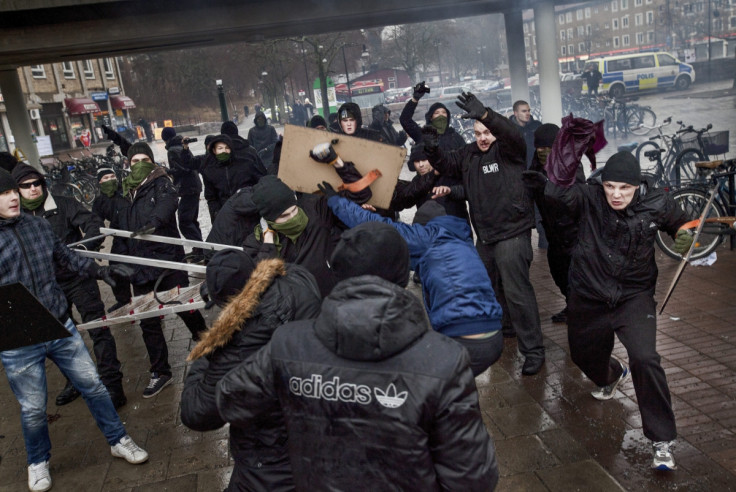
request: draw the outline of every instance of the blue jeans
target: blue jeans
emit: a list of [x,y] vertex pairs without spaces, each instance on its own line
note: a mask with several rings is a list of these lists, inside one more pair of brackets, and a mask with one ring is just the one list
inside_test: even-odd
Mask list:
[[64,326],[73,336],[17,349],[0,352],[0,356],[11,388],[21,407],[21,422],[27,455],[27,464],[34,464],[49,460],[51,445],[46,414],[47,386],[45,367],[46,356],[52,360],[80,392],[97,424],[111,446],[117,443],[126,435],[126,431],[116,411],[105,387],[102,383],[81,337],[72,321],[68,320]]

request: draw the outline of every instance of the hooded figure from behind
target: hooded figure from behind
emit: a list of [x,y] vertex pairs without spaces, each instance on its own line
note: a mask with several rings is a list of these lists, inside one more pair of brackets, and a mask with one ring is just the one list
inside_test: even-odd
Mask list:
[[[286,264],[280,259],[264,260],[256,265],[248,255],[236,250],[223,250],[215,254],[207,265],[206,285],[213,302],[223,309],[216,322],[204,334],[187,359],[193,362],[186,377],[182,396],[181,415],[182,423],[191,429],[202,432],[218,429],[226,423],[218,414],[215,396],[215,388],[220,379],[267,343],[276,329],[285,322],[313,318],[318,314],[321,300],[314,277],[301,266]],[[287,447],[287,435],[282,412],[275,402],[256,425],[230,425],[230,448],[235,464],[227,491],[279,491],[294,490],[291,468]]]
[[431,330],[421,300],[404,288],[409,278],[409,247],[396,230],[387,224],[369,222],[344,232],[329,261],[339,281],[323,302],[316,319],[287,323],[276,330],[268,344],[218,382],[216,395],[219,414],[233,426],[251,425],[262,420],[277,399],[284,416],[295,485],[298,490],[353,490],[358,483],[363,490],[385,490],[388,483],[395,490],[441,491],[451,484],[454,490],[492,490],[499,479],[493,444],[482,420],[467,351],[447,337]]
[[254,117],[254,126],[249,130],[247,138],[250,144],[259,152],[274,144],[278,141],[278,135],[274,127],[268,124],[265,114],[259,110]]

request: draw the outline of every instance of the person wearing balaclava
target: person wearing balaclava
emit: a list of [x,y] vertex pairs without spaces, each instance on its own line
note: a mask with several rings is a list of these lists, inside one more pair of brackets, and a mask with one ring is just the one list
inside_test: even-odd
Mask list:
[[[319,312],[321,300],[315,278],[305,269],[297,265],[287,264],[277,258],[262,261],[257,264],[245,253],[233,249],[216,252],[206,267],[206,292],[210,299],[207,306],[216,305],[222,309],[218,318],[188,356],[188,361],[193,361],[185,378],[181,401],[181,420],[184,425],[198,433],[222,428],[226,422],[219,416],[215,396],[217,383],[231,370],[268,343],[274,331],[286,322],[314,318]],[[227,491],[258,491],[295,490],[288,453],[288,440],[281,409],[276,405],[257,425],[243,426],[233,425],[229,427],[230,449],[235,462]]]
[[[148,234],[176,238],[181,238],[176,224],[177,196],[173,183],[164,169],[156,164],[152,149],[145,142],[136,142],[129,148],[128,157],[132,171],[123,181],[123,195],[131,202],[125,221],[128,230],[135,232],[128,242],[129,255],[155,260],[166,260],[180,263],[184,261],[184,248],[180,245],[141,240],[135,237]],[[168,348],[159,317],[153,317],[140,320],[140,326],[150,362],[150,380],[143,392],[143,398],[152,398],[171,383],[172,372],[168,359]],[[190,285],[186,271],[157,268],[152,266],[131,265],[136,273],[130,278],[135,296],[145,295],[155,291],[159,292]],[[198,340],[200,333],[207,329],[204,319],[198,309],[191,312],[180,312],[176,315],[183,321],[191,333],[194,340]]]
[[261,177],[268,173],[252,147],[248,146],[247,158],[242,158],[243,154],[234,152],[234,140],[228,134],[222,134],[213,138],[207,147],[208,155],[204,164],[200,171],[204,185],[204,196],[208,204],[211,220],[214,221],[220,209],[229,198],[242,188],[255,185]]
[[[269,175],[264,177],[253,187],[251,198],[263,220],[245,240],[244,250],[255,259],[278,257],[289,263],[299,264],[308,269],[316,278],[322,295],[328,295],[336,280],[326,261],[332,252],[344,225],[336,218],[327,205],[327,198],[305,193],[300,194],[298,198],[288,186],[275,176]],[[314,160],[333,167],[344,183],[352,183],[361,179],[361,175],[351,162],[343,162],[330,143],[316,145],[309,153]],[[366,203],[372,195],[369,187],[357,192],[341,191],[340,194],[359,203]]]
[[[430,125],[436,129],[439,136],[439,146],[444,151],[450,151],[459,149],[465,146],[466,142],[454,129],[450,124],[451,113],[447,107],[441,102],[436,102],[430,105],[425,115],[426,124]],[[423,142],[423,137],[421,128],[414,120],[414,115],[419,101],[424,95],[430,91],[423,81],[415,86],[412,98],[408,100],[400,116],[399,121],[406,134],[417,144]],[[414,171],[415,169],[410,165],[409,170]]]
[[[43,218],[49,223],[55,235],[65,244],[75,243],[85,238],[100,237],[100,227],[104,226],[103,220],[97,215],[89,211],[79,202],[73,198],[51,194],[47,188],[45,179],[34,167],[21,163],[14,167],[12,175],[19,182],[21,207],[24,213]],[[69,311],[75,305],[84,323],[97,320],[105,316],[105,307],[101,297],[99,287],[95,279],[82,276],[66,268],[57,268],[55,277],[65,296]],[[117,409],[127,402],[122,383],[123,379],[120,362],[117,356],[116,343],[111,331],[106,327],[88,329],[93,346],[99,374]],[[67,378],[66,386],[56,397],[56,405],[66,405],[81,395]],[[84,244],[84,249],[95,250],[101,246],[102,238]],[[123,285],[127,282],[122,279],[115,285]]]
[[260,152],[278,141],[278,135],[274,127],[268,124],[265,114],[259,111],[254,115],[254,126],[248,131],[247,139],[251,146],[253,146],[257,152]]
[[439,484],[451,484],[453,490],[494,490],[499,477],[493,442],[483,423],[468,353],[458,342],[432,330],[421,300],[405,288],[409,277],[410,249],[394,226],[371,221],[343,232],[328,262],[338,282],[321,304],[321,310],[314,319],[287,323],[275,330],[269,343],[219,380],[216,392],[218,414],[233,426],[253,426],[272,413],[274,398],[283,411],[294,483],[297,490],[353,490],[358,483],[365,490],[411,490],[439,490]]
[[[550,272],[555,283],[566,300],[568,296],[568,275],[572,251],[577,242],[578,228],[578,217],[570,214],[567,210],[545,200],[543,187],[529,188],[533,196],[539,216],[536,228],[541,235],[543,230],[549,244],[546,250]],[[534,144],[535,150],[530,169],[547,175],[545,164],[559,130],[558,125],[547,123],[538,127],[534,134]],[[554,323],[565,323],[567,319],[567,306],[550,318]],[[582,164],[579,164],[575,178],[577,183],[585,183],[585,176]]]
[[[556,145],[545,162],[550,179],[543,174],[532,171],[525,172],[524,180],[543,184],[546,199],[568,209],[572,217],[579,217],[578,243],[573,252],[570,266],[567,321],[570,358],[598,388],[590,394],[597,400],[614,399],[617,390],[631,377],[639,406],[644,436],[652,441],[652,469],[673,470],[676,466],[672,450],[677,433],[667,380],[656,349],[656,332],[657,316],[654,296],[658,272],[655,258],[654,243],[657,230],[663,230],[675,238],[675,249],[682,254],[688,251],[693,240],[688,231],[679,228],[689,220],[669,193],[659,188],[648,189],[642,180],[639,162],[630,152],[619,152],[611,156],[600,174],[600,181],[591,179],[585,184],[575,183],[570,174],[577,171],[565,159]],[[577,123],[564,120],[557,141],[567,141],[567,135],[579,135]],[[612,356],[616,336],[628,354],[629,363]]]
[[376,131],[382,135],[383,141],[385,143],[402,147],[407,139],[406,133],[402,130],[401,132],[397,132],[393,125],[394,125],[390,118],[391,111],[385,106],[380,103],[372,108],[372,113],[373,119],[369,127],[369,129]]
[[378,142],[386,143],[383,138],[380,132],[367,128],[363,128],[362,123],[362,114],[359,106],[356,103],[348,102],[341,105],[337,112],[338,120],[338,125],[337,133],[341,133],[346,135]]

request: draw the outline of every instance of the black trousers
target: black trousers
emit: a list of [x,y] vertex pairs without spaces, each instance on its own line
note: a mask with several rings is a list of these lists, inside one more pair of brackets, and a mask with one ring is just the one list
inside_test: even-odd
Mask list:
[[[151,366],[149,371],[171,376],[171,368],[168,361],[168,349],[159,317],[153,317],[140,320],[143,340],[148,353]],[[176,314],[183,321],[192,334],[194,339],[198,339],[200,333],[207,329],[204,319],[199,311],[195,309],[194,313],[180,312]],[[158,287],[158,291],[165,291],[178,286],[188,286],[188,280],[185,273],[177,271],[164,277]],[[136,296],[147,294],[154,291],[155,280],[144,284],[133,285],[133,291]]]
[[660,363],[661,358],[656,350],[656,305],[652,292],[644,292],[610,307],[605,303],[583,298],[571,291],[568,301],[568,338],[572,360],[597,386],[609,385],[621,376],[621,368],[619,362],[611,357],[615,334],[627,350],[632,378],[642,419],[644,435],[652,441],[670,441],[676,438],[675,419],[671,404],[671,398],[664,371]]
[[548,263],[551,275],[556,285],[560,290],[567,300],[569,292],[569,271],[571,260],[571,255],[563,249],[556,246],[552,243],[549,243],[547,254]]
[[[105,314],[104,305],[101,299],[97,280],[77,277],[72,279],[59,282],[69,305],[69,314],[71,318],[72,304],[76,307],[82,317],[83,322],[87,322],[102,318]],[[93,342],[93,350],[96,359],[98,372],[101,380],[106,387],[122,387],[122,378],[121,365],[117,357],[116,342],[108,326],[86,330]]]
[[[131,301],[131,285],[129,281],[121,278],[116,278],[116,286],[111,288],[116,301],[125,304]],[[111,253],[116,254],[127,254],[128,252],[127,248],[125,245],[124,238],[114,237],[112,242]],[[110,262],[111,265],[116,264],[125,264],[117,262]]]
[[177,213],[180,231],[184,238],[191,240],[202,241],[202,235],[198,221],[199,207],[199,194],[180,195]]

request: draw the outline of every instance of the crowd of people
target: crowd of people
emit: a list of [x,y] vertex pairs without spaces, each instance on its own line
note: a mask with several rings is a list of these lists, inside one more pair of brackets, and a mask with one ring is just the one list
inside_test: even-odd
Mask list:
[[[147,142],[130,143],[111,130],[105,130],[127,156],[131,173],[120,182],[111,168],[98,170],[101,192],[90,212],[73,200],[50,193],[43,175],[32,166],[4,159],[0,177],[0,285],[22,283],[72,336],[0,352],[7,377],[20,406],[30,491],[48,491],[50,448],[46,418],[46,356],[54,361],[68,381],[55,403],[63,405],[82,395],[116,456],[137,464],[149,457],[127,434],[115,410],[127,403],[113,333],[106,327],[90,330],[96,369],[71,318],[74,305],[85,322],[105,316],[97,279],[112,285],[117,309],[139,295],[189,285],[184,271],[115,263],[102,267],[66,246],[87,237],[87,249],[100,248],[102,223],[133,232],[130,238],[114,238],[112,252],[158,260],[185,262],[183,246],[141,240],[146,234],[202,241],[197,208],[203,190],[213,227],[206,241],[241,247],[210,253],[195,249],[187,260],[208,264],[201,296],[222,311],[210,328],[199,311],[178,313],[195,342],[181,400],[181,422],[197,431],[210,431],[230,423],[230,446],[235,463],[228,490],[266,491],[371,489],[432,490],[494,490],[499,476],[494,446],[481,416],[475,380],[501,357],[505,338],[516,337],[523,362],[521,374],[529,378],[544,370],[545,350],[535,292],[528,273],[532,260],[531,229],[545,228],[550,272],[567,304],[552,320],[567,323],[571,359],[597,387],[591,395],[598,400],[610,400],[623,382],[632,377],[646,437],[652,441],[652,468],[675,470],[672,448],[677,433],[668,386],[656,349],[654,233],[660,228],[676,238],[676,249],[686,252],[693,238],[681,227],[688,219],[667,193],[649,187],[631,153],[613,154],[601,171],[586,180],[580,160],[604,146],[600,125],[567,116],[559,126],[533,121],[526,101],[517,101],[510,120],[465,92],[456,104],[474,123],[475,142],[467,143],[450,126],[450,108],[439,102],[428,107],[422,127],[412,118],[428,87],[418,83],[399,119],[403,131],[396,131],[385,106],[372,107],[373,122],[365,128],[358,104],[342,104],[332,124],[317,114],[306,123],[311,128],[398,146],[414,141],[406,165],[417,174],[409,181],[399,180],[386,210],[371,204],[372,192],[353,162],[342,160],[327,133],[324,142],[304,151],[317,165],[331,168],[345,187],[319,183],[320,194],[295,192],[278,178],[282,141],[258,109],[248,138],[240,137],[237,125],[225,121],[219,135],[207,136],[205,155],[193,156],[187,140],[168,127],[163,131],[168,163],[157,162]],[[171,383],[172,371],[159,317],[142,319],[140,327],[150,364],[150,380],[141,397],[153,398]],[[615,334],[627,349],[628,363],[611,356]],[[398,211],[417,206],[412,225],[398,221]],[[406,289],[412,271],[421,288],[422,300]]]

